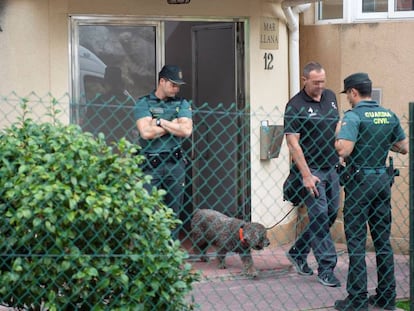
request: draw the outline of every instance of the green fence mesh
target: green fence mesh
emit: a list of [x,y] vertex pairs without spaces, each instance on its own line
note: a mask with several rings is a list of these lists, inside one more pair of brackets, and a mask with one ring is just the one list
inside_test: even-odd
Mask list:
[[[178,245],[171,242],[169,229],[174,228],[174,216],[169,209],[161,208],[162,192],[150,197],[143,192],[142,158],[135,156],[138,134],[133,114],[134,101],[128,97],[120,100],[97,97],[89,102],[72,103],[68,96],[54,97],[50,94],[41,97],[35,93],[24,96],[13,93],[0,97],[2,139],[1,188],[0,268],[0,296],[5,310],[14,308],[40,310],[310,310],[332,307],[335,300],[345,298],[348,257],[343,230],[342,195],[339,215],[331,230],[339,257],[335,273],[343,285],[338,288],[323,287],[316,279],[317,263],[312,253],[308,258],[309,265],[316,273],[312,276],[299,276],[284,254],[307,223],[306,206],[293,207],[282,199],[282,185],[288,173],[289,157],[285,143],[279,150],[280,134],[277,127],[269,142],[277,145],[267,154],[264,150],[263,123],[283,126],[283,111],[276,109],[267,112],[264,108],[239,107],[235,104],[193,104],[194,134],[183,142],[186,171],[183,202],[179,215],[181,221]],[[393,154],[394,165],[400,172],[392,188],[392,212],[393,222],[391,237],[394,254],[398,298],[409,298],[409,208],[408,157]],[[366,261],[368,272],[368,291],[374,295],[377,279],[375,255],[371,238],[366,245]],[[41,144],[27,135],[11,137],[10,128],[17,122],[16,132],[25,123],[33,137],[45,136],[49,140]],[[77,130],[50,126],[58,120],[64,124],[78,124],[81,131],[93,134],[74,143],[67,136],[79,137]],[[199,215],[196,224],[191,228],[193,214],[201,209],[214,210],[236,219],[230,220],[219,214]],[[263,249],[237,255],[237,247],[243,248],[245,242]],[[410,125],[406,116],[400,116],[406,134]],[[216,248],[217,240],[225,244],[225,253]],[[206,251],[202,257],[198,249],[202,246]],[[220,255],[227,255],[224,260],[216,259]],[[37,129],[31,122],[42,125]],[[55,148],[44,153],[45,148]],[[261,225],[251,226],[252,221]]]

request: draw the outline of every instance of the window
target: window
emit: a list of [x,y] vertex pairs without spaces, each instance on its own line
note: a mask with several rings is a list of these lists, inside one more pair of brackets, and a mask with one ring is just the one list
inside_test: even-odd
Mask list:
[[372,88],[372,93],[371,97],[373,101],[374,100],[377,101],[377,102],[380,106],[382,103],[382,89],[380,88]]
[[394,0],[392,1],[391,2],[391,8],[390,17],[399,18],[403,18],[410,17],[414,18],[414,0]]
[[[357,18],[360,19],[385,19],[414,17],[414,0],[363,0],[360,2],[358,2],[358,11]],[[351,5],[349,0],[348,2],[350,6]]]
[[343,19],[343,1],[341,0],[335,0],[333,1],[318,1],[317,10],[317,20],[324,20],[339,19]]
[[104,133],[107,143],[118,141],[121,137],[125,137],[131,142],[136,141],[138,133],[135,129],[135,121],[131,112],[136,99],[152,90],[157,82],[157,72],[161,65],[162,51],[160,46],[161,30],[161,24],[157,21],[146,21],[132,18],[71,16],[71,52],[70,56],[71,66],[72,99],[77,104],[71,105],[71,122],[80,125],[83,130],[95,134]]
[[316,3],[316,22],[352,22],[360,20],[385,19],[414,18],[414,0],[357,0],[359,1],[351,0],[321,0]]
[[413,11],[414,9],[414,0],[396,0],[394,4],[394,11]]
[[388,10],[388,0],[362,0],[362,13],[381,12],[387,12]]

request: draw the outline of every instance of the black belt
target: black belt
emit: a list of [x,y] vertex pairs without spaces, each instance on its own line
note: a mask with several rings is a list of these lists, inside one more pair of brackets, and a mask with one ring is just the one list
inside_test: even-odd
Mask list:
[[176,163],[181,159],[183,158],[183,151],[180,148],[173,150],[170,152],[158,152],[160,153],[149,152],[145,153],[145,156],[147,160],[143,167],[145,169],[158,167],[161,163]]
[[385,167],[381,167],[379,168],[360,168],[356,170],[358,170],[364,174],[366,175],[375,174],[383,174],[387,172],[387,169]]
[[183,156],[183,151],[179,148],[176,149],[169,152],[161,152],[157,153],[153,152],[146,152],[145,155],[148,158],[152,158],[157,157],[163,159],[174,158],[178,160],[182,158]]

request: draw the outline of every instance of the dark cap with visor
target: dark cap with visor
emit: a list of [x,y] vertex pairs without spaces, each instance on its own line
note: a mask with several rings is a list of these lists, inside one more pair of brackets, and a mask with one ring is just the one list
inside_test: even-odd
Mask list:
[[182,71],[178,66],[170,65],[165,65],[162,69],[159,74],[159,78],[163,78],[167,79],[176,84],[179,85],[186,84],[183,80],[183,76]]
[[350,88],[354,88],[358,89],[358,87],[362,87],[371,86],[372,83],[367,73],[361,73],[356,73],[351,75],[344,79],[344,90],[340,93],[346,93]]

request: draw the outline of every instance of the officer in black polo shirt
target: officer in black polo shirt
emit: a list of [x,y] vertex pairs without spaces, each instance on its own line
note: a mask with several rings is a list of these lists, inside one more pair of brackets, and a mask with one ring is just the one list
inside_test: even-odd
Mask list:
[[[176,96],[184,82],[182,72],[179,67],[172,65],[165,65],[160,72],[157,89],[148,95],[141,98],[137,101],[134,109],[134,113],[138,130],[140,135],[139,143],[142,148],[142,152],[146,157],[146,162],[143,167],[144,173],[152,176],[151,185],[166,190],[166,203],[175,213],[178,218],[183,205],[182,202],[184,192],[185,170],[185,161],[181,147],[182,140],[191,135],[193,127],[191,106],[187,100]],[[173,238],[178,239],[179,227],[173,233]]]
[[[397,117],[393,112],[378,105],[376,101],[371,100],[372,85],[371,81],[366,73],[356,73],[351,75],[344,80],[344,92],[353,109],[346,112],[338,130],[337,139],[335,145],[339,155],[345,159],[349,179],[345,182],[344,225],[349,257],[349,265],[347,281],[348,298],[335,301],[335,309],[343,311],[359,311],[368,310],[368,303],[388,310],[394,310],[396,298],[393,251],[390,243],[391,223],[392,214],[391,209],[391,185],[393,181],[394,173],[386,168],[386,160],[390,150],[404,154],[408,153],[408,141]],[[369,226],[376,253],[377,273],[378,284],[375,295],[368,297],[367,284],[367,271],[365,259],[365,255],[367,236],[367,222]]]
[[333,287],[340,287],[340,282],[333,273],[337,263],[337,256],[334,243],[330,233],[330,227],[335,221],[339,205],[339,178],[335,168],[339,160],[334,147],[335,139],[335,131],[339,118],[336,97],[332,91],[325,88],[325,71],[318,62],[310,62],[303,68],[303,76],[304,88],[289,101],[286,106],[284,120],[284,131],[293,162],[302,176],[303,185],[306,190],[303,200],[307,208],[309,223],[290,249],[286,254],[300,275],[308,276],[313,274],[313,270],[307,265],[307,257],[312,247],[318,266],[318,281],[323,285]]

